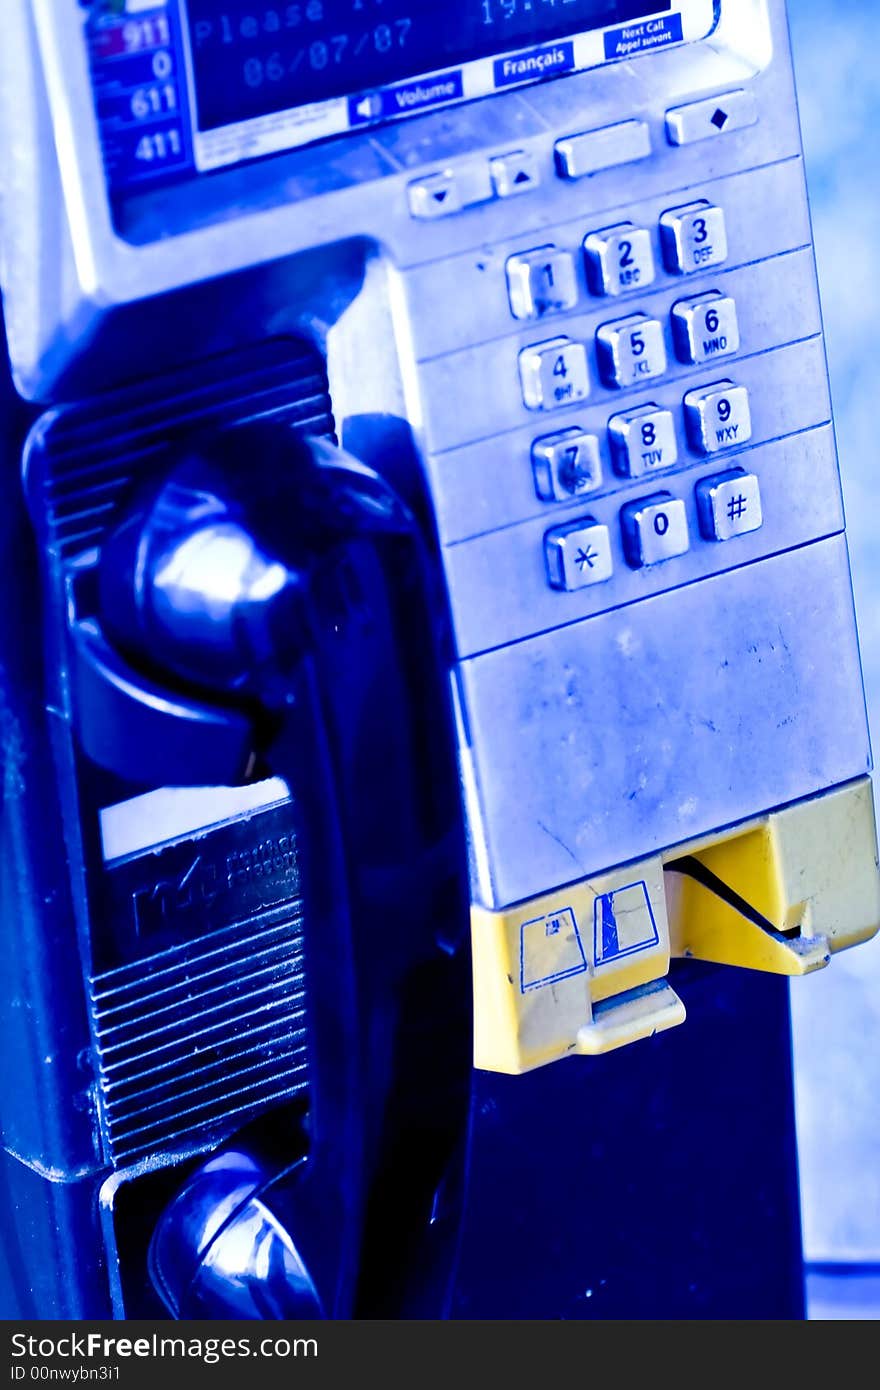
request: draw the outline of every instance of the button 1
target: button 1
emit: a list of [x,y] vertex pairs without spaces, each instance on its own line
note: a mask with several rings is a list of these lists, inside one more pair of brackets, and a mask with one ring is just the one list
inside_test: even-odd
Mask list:
[[692,391],[685,396],[684,403],[686,425],[691,446],[696,450],[705,454],[712,454],[747,443],[753,434],[748,390],[730,381],[723,381],[712,385]]
[[512,256],[508,259],[506,268],[511,312],[516,319],[523,320],[538,319],[550,314],[562,312],[575,306],[579,298],[575,261],[572,254],[548,245]]
[[555,154],[558,174],[563,178],[578,179],[617,166],[639,161],[650,156],[652,149],[650,130],[646,123],[633,120],[611,126],[571,135],[556,143]]
[[523,400],[529,410],[554,410],[586,399],[591,391],[585,346],[564,337],[559,337],[524,349],[519,355],[519,363]]
[[643,289],[653,283],[656,275],[650,233],[629,223],[623,223],[588,235],[583,243],[590,293],[599,296],[617,296],[636,289]]
[[614,416],[609,422],[609,434],[615,471],[623,476],[635,477],[674,466],[678,460],[678,446],[673,413],[654,404],[650,403],[637,409]]
[[611,578],[613,571],[609,529],[599,524],[591,516],[569,525],[556,528],[545,535],[545,556],[550,586],[557,590],[575,591],[605,582]]
[[598,438],[578,428],[574,428],[537,439],[532,446],[532,458],[537,496],[545,502],[563,501],[594,491],[601,485],[602,475]]
[[666,493],[660,493],[628,505],[621,511],[621,523],[625,555],[629,565],[636,569],[653,565],[685,553],[691,548],[684,502]]
[[528,192],[536,188],[541,182],[536,158],[532,153],[524,151],[514,151],[509,153],[492,158],[489,163],[491,179],[495,193],[498,198],[508,198]]
[[464,205],[455,173],[450,169],[418,180],[410,184],[408,190],[410,211],[412,216],[421,220],[432,220],[455,214],[461,211]]
[[741,346],[735,301],[719,292],[711,292],[704,295],[680,301],[673,306],[671,315],[675,348],[679,360],[687,364],[701,364],[719,357],[736,354]]
[[698,516],[701,534],[708,541],[724,541],[759,530],[764,525],[759,482],[756,476],[738,468],[701,481],[696,488]]
[[670,273],[691,274],[726,261],[728,252],[725,217],[722,209],[704,200],[665,212],[660,221],[661,242],[665,264]]
[[661,376],[667,371],[667,357],[662,325],[644,314],[636,314],[601,326],[596,334],[600,373],[605,384],[614,388],[623,389],[649,379]]
[[712,138],[754,125],[758,119],[757,105],[752,92],[737,90],[723,95],[672,109],[667,114],[666,121],[667,135],[671,144],[681,146]]

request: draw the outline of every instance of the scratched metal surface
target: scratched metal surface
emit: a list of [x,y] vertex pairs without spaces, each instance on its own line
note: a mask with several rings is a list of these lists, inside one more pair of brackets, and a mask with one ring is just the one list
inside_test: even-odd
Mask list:
[[[880,184],[872,167],[874,131],[880,118],[880,68],[864,40],[876,25],[876,0],[852,0],[844,9],[830,0],[789,0],[789,4],[822,291],[869,710],[876,759],[880,750],[880,560],[876,524],[880,468],[876,408],[880,361],[875,345],[878,298],[877,249],[880,244]],[[836,958],[829,970],[792,986],[804,1229],[807,1259],[815,1261],[880,1262],[880,940]],[[880,1284],[874,1289],[874,1316],[880,1316]]]

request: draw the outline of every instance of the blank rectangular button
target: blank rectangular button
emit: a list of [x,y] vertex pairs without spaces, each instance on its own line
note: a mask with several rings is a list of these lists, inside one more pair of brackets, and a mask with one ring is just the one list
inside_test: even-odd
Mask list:
[[672,109],[667,114],[666,122],[668,139],[674,145],[685,145],[727,134],[756,124],[758,119],[757,104],[752,93],[742,90],[736,90],[717,97]]
[[645,122],[633,120],[600,129],[574,134],[557,142],[555,149],[557,168],[560,176],[569,179],[578,179],[614,167],[642,160],[650,156],[652,150],[650,130]]

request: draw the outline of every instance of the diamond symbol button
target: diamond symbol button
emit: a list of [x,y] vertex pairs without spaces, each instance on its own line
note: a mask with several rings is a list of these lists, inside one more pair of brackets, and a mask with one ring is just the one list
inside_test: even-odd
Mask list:
[[713,97],[668,110],[666,118],[667,136],[672,145],[687,145],[701,140],[712,139],[755,125],[760,117],[755,92],[747,88],[718,94]]

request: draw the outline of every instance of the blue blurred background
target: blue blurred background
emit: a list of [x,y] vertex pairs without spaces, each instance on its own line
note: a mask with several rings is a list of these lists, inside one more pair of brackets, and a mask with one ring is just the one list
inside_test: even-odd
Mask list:
[[[880,380],[880,184],[872,163],[880,120],[880,67],[871,39],[878,14],[877,0],[851,0],[845,7],[830,0],[788,0],[826,329],[875,760],[880,760]],[[809,1281],[813,1317],[880,1317],[880,939],[836,958],[830,970],[792,984],[804,1232],[807,1260],[815,1267]]]

